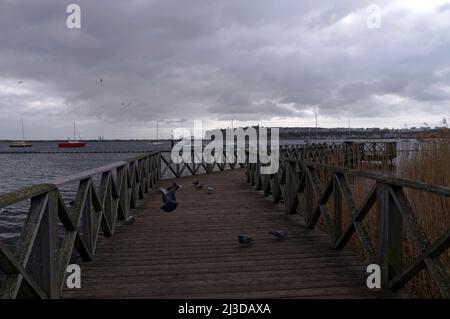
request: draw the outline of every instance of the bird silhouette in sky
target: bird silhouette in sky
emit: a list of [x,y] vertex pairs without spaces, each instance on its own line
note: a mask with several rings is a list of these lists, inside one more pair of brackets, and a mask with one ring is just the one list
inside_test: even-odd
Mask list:
[[103,79],[101,77],[99,80],[100,85],[102,82],[103,84]]
[[23,84],[25,82],[21,81],[16,82],[19,84]]

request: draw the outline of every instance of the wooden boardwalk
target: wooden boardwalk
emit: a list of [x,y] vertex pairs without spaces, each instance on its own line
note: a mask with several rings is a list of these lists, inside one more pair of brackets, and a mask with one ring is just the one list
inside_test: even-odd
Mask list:
[[[64,289],[63,298],[366,298],[395,297],[390,293],[368,289],[365,283],[367,275],[362,260],[346,248],[339,252],[330,247],[327,235],[318,230],[309,230],[304,227],[303,219],[298,216],[287,216],[281,207],[266,199],[247,184],[243,168],[194,177],[181,178],[176,181],[184,186],[177,194],[178,208],[175,212],[166,213],[161,210],[161,196],[156,194],[156,189],[132,214],[137,218],[133,225],[119,225],[114,237],[102,240],[98,247],[93,261],[86,263],[80,262],[82,273],[82,289]],[[237,241],[237,236],[242,233],[250,235],[256,239],[254,245],[247,248],[241,248]],[[267,231],[280,228],[289,232],[285,242],[277,242]],[[191,184],[196,179],[215,188],[215,193],[209,196],[206,190],[197,191]],[[170,185],[172,181],[162,181],[161,186]]]

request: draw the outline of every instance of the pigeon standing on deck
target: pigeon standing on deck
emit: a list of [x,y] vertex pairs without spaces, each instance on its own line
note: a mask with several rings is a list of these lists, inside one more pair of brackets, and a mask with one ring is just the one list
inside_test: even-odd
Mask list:
[[193,182],[193,184],[196,190],[200,190],[203,189],[204,184],[200,183],[199,180],[195,180],[197,181]]
[[160,208],[166,212],[171,212],[175,210],[179,204],[176,202],[176,198],[175,194],[176,190],[180,189],[182,186],[175,183],[170,187],[166,188],[160,188],[160,192],[162,193],[162,198],[164,205]]
[[247,235],[239,235],[238,237],[238,241],[241,245],[243,247],[248,247],[249,245],[253,243],[253,238]]
[[208,189],[207,195],[208,194],[212,194],[214,192],[214,188],[212,186],[208,186],[207,190]]
[[135,222],[135,218],[134,216],[130,216],[123,222],[127,225],[130,225],[134,223]]
[[282,230],[274,230],[276,231],[271,231],[268,233],[274,236],[274,237],[280,241],[286,239],[287,235],[287,232],[286,232]]

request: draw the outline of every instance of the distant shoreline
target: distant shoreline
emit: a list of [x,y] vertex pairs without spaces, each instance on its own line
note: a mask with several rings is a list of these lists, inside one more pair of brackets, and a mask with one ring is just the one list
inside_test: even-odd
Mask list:
[[[352,137],[344,138],[316,137],[282,137],[279,139],[283,141],[302,140],[341,140],[345,139],[350,140],[398,140],[403,138],[395,138],[373,137]],[[96,140],[82,139],[83,142],[91,143],[114,142],[151,142],[155,141],[164,142],[171,142],[171,139],[162,139],[158,140],[152,139],[112,139]],[[39,140],[27,139],[26,142],[41,143],[55,143],[66,142],[68,139],[62,140]],[[22,140],[17,139],[15,140],[0,140],[0,143],[6,143],[21,142]],[[417,137],[409,137],[403,139],[414,139]],[[181,139],[174,139],[174,141],[181,141]],[[203,141],[209,141],[208,139]]]

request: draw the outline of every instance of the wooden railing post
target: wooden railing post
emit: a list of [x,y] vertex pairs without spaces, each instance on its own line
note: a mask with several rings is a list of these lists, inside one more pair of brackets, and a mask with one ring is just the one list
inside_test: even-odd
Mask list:
[[285,192],[286,196],[285,201],[285,208],[287,214],[295,214],[297,209],[298,201],[298,197],[297,197],[299,182],[297,168],[297,163],[288,161],[286,164],[286,185]]
[[256,163],[254,167],[255,167],[254,180],[256,190],[262,190],[262,183],[260,169],[260,162]]
[[390,194],[390,185],[378,182],[377,183],[377,194],[379,221],[379,233],[378,258],[378,263],[381,268],[382,282],[383,288],[388,288],[388,284],[391,279],[402,272],[403,260],[403,242],[402,235],[403,231],[401,215]]
[[161,163],[162,159],[161,160],[162,154],[160,153],[158,153],[157,158],[157,164],[156,162],[157,170],[156,180],[158,183],[161,179],[161,173],[162,173],[161,171],[162,167]]
[[57,191],[52,191],[48,193],[48,202],[41,221],[35,240],[35,247],[31,255],[30,260],[31,268],[30,272],[40,287],[46,294],[48,298],[59,298],[60,296],[58,278],[57,259],[58,237],[58,196]]
[[262,187],[264,192],[264,196],[269,196],[270,194],[271,189],[270,184],[270,176],[269,174],[260,175],[262,176]]
[[93,234],[92,231],[92,181],[87,180],[88,188],[84,204],[82,210],[82,226],[81,228],[83,232],[83,236],[85,240],[85,243],[90,253],[92,253]]
[[270,182],[272,196],[272,200],[274,203],[278,203],[280,201],[281,197],[281,192],[278,177],[278,173],[275,173],[270,176],[269,184]]
[[340,191],[337,179],[339,177],[335,176],[333,179],[333,200],[334,204],[333,219],[333,226],[334,244],[338,241],[341,236],[342,232],[342,195]]
[[126,219],[128,215],[129,207],[128,183],[128,171],[126,166],[122,166],[117,169],[117,174],[118,182],[120,189],[119,199],[121,204],[122,210],[122,214],[123,215],[119,214],[119,219]]
[[304,171],[305,177],[305,195],[304,193],[305,199],[305,221],[308,225],[310,223],[313,213],[313,191],[311,183],[309,176],[310,172],[309,173],[309,168],[305,167],[305,173]]

